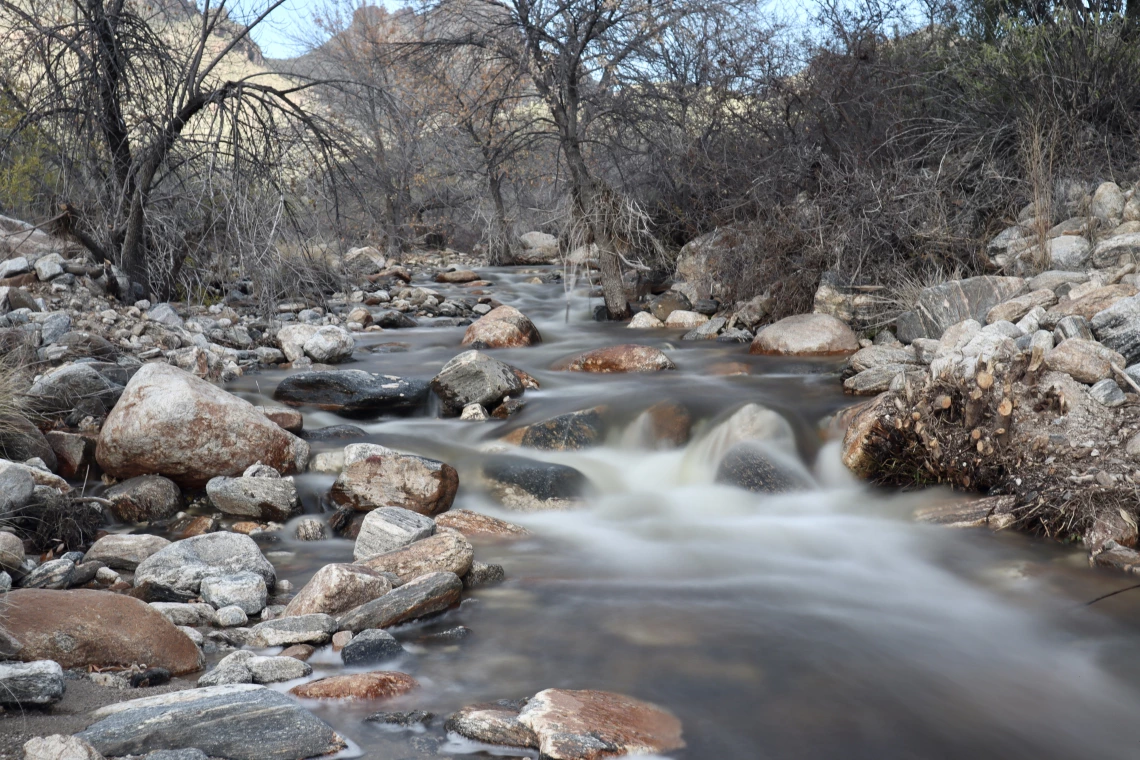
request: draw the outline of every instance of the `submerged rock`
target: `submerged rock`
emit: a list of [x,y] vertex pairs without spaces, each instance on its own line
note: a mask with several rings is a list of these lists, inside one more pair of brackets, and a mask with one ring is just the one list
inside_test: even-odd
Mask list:
[[551,369],[562,371],[572,371],[592,373],[642,373],[676,369],[676,365],[661,351],[654,347],[631,344],[623,344],[594,350],[563,359],[555,363]]
[[576,450],[600,444],[604,434],[604,425],[601,413],[598,409],[590,409],[562,415],[542,422],[535,423],[513,433],[507,440],[517,443],[524,447],[553,451]]
[[372,672],[329,677],[309,682],[290,689],[289,694],[306,699],[320,699],[379,700],[390,699],[406,693],[418,687],[419,683],[407,674],[391,671],[376,671]]
[[801,488],[806,485],[800,477],[781,465],[759,445],[749,442],[744,442],[735,445],[728,451],[719,463],[715,479],[717,483],[729,484],[751,491],[761,493],[780,493]]

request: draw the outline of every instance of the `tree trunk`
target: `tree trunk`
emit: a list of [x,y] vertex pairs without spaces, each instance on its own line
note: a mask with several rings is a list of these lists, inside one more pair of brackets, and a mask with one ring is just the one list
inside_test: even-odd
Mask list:
[[502,175],[492,169],[488,174],[489,191],[493,205],[493,215],[489,239],[489,262],[493,265],[499,265],[509,262],[512,256],[509,224],[502,195]]
[[616,240],[610,227],[609,190],[592,177],[577,146],[572,144],[564,147],[571,178],[571,190],[575,207],[590,234],[591,242],[597,246],[603,296],[608,315],[611,320],[623,320],[629,317],[629,307],[624,288]]

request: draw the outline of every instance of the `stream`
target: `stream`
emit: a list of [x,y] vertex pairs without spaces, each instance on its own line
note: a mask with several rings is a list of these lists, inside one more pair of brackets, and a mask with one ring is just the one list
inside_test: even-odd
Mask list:
[[[495,297],[529,315],[543,335],[543,345],[491,353],[539,379],[542,389],[526,391],[524,411],[507,421],[469,422],[428,416],[360,421],[308,410],[305,429],[348,423],[365,428],[370,442],[446,461],[460,470],[460,491],[453,508],[485,512],[528,527],[533,536],[514,543],[475,542],[477,559],[505,566],[507,582],[467,594],[461,606],[436,619],[395,629],[410,654],[388,667],[414,674],[422,688],[384,704],[305,703],[354,744],[353,753],[375,758],[484,757],[488,749],[442,736],[442,716],[472,702],[525,697],[549,687],[608,689],[660,704],[681,718],[688,747],[670,755],[674,760],[1016,758],[1140,757],[1140,635],[1140,591],[1127,592],[1086,607],[1087,601],[1132,583],[1129,577],[1089,571],[1083,550],[1015,535],[922,526],[911,521],[913,510],[946,494],[887,494],[857,483],[841,465],[837,443],[824,443],[819,421],[851,403],[835,377],[836,364],[748,356],[746,345],[680,341],[680,330],[634,330],[590,320],[592,302],[555,284],[530,284],[519,270],[486,269]],[[595,488],[581,511],[526,514],[503,510],[473,485],[484,457],[500,437],[519,426],[602,404],[610,429],[604,445],[575,452],[526,452],[528,456],[573,466],[587,475]],[[781,451],[814,485],[795,494],[761,495],[713,483],[725,418],[749,402],[784,414],[797,439]],[[428,379],[458,352],[464,328],[421,328],[357,334],[355,369]],[[594,375],[549,371],[555,359],[625,341],[658,346],[679,369],[650,375]],[[275,542],[261,544],[279,574],[299,588],[323,565],[352,559],[351,540],[296,541],[290,524]],[[663,448],[648,438],[642,411],[661,400],[683,404],[694,420],[692,440],[683,448]],[[428,710],[439,716],[425,733],[363,721],[373,711]],[[265,405],[285,371],[243,376],[227,388]],[[316,514],[335,476],[311,473],[297,478],[307,514]],[[345,671],[328,647],[310,659],[316,677]],[[461,625],[472,631],[461,641],[425,642],[423,636]],[[441,292],[464,292],[457,286],[424,284]],[[344,446],[343,441],[314,445],[314,452]],[[749,374],[722,374],[731,362]]]

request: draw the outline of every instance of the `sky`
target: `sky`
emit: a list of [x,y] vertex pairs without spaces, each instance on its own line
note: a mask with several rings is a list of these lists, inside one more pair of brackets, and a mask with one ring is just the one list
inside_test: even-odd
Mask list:
[[[332,0],[287,0],[284,4],[272,12],[268,18],[252,31],[252,37],[267,58],[288,58],[297,56],[305,52],[307,44],[318,31],[313,19],[315,14],[331,6],[350,7],[362,3]],[[397,0],[371,0],[365,4],[383,6],[392,9],[403,4]]]

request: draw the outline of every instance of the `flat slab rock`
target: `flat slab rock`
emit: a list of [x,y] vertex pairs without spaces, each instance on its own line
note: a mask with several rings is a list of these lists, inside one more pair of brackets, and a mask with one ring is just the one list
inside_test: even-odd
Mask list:
[[188,690],[128,701],[102,708],[94,713],[96,722],[78,735],[107,757],[146,754],[153,751],[198,748],[209,756],[237,760],[294,760],[331,754],[346,748],[345,742],[333,729],[285,695],[261,686],[242,684]]
[[339,629],[357,632],[373,628],[381,629],[406,621],[443,611],[459,601],[462,590],[462,581],[452,572],[433,572],[419,577],[412,581],[389,592],[383,596],[345,613],[339,619]]

